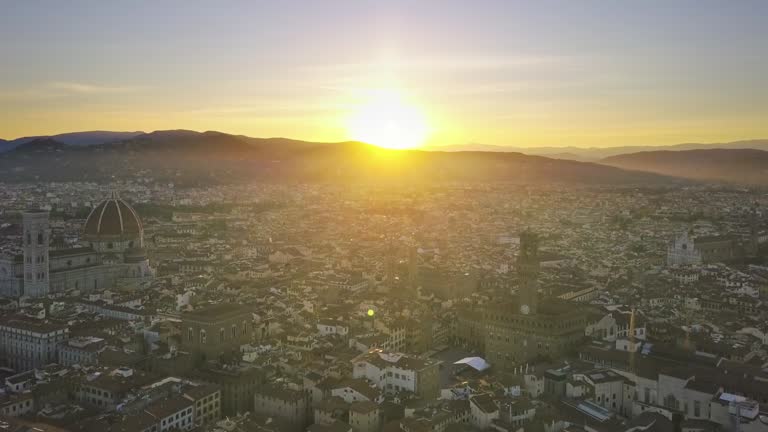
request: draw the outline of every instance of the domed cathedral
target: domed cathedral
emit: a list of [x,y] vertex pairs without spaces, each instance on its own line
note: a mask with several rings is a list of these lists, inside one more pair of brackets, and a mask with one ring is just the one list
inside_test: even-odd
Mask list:
[[143,228],[139,216],[131,206],[119,197],[115,192],[111,197],[94,208],[90,213],[84,225],[82,240],[95,251],[101,254],[103,262],[124,262],[125,254],[143,248]]
[[0,257],[0,296],[13,297],[27,296],[36,297],[73,290],[85,292],[107,289],[137,289],[147,285],[153,280],[154,273],[143,247],[143,227],[138,213],[114,192],[111,197],[102,202],[91,211],[84,225],[80,245],[76,247],[50,250],[50,228],[48,212],[36,210],[23,212],[23,254],[10,257]]

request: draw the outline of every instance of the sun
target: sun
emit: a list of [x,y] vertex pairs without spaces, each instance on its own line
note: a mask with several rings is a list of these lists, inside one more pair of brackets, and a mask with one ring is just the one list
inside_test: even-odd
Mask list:
[[347,122],[348,133],[352,139],[391,149],[406,149],[415,148],[423,145],[428,133],[428,129],[426,119],[419,108],[405,100],[399,92],[392,90],[378,90],[372,92],[366,100],[349,118]]

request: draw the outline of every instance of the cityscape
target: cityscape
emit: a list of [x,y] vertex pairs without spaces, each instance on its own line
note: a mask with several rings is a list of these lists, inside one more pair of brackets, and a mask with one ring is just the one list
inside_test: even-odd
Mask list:
[[[569,2],[556,2],[563,17],[571,13],[574,27],[555,32],[545,26],[565,19],[532,2],[490,2],[472,7],[454,0],[413,5],[401,1],[282,5],[267,2],[105,3],[7,2],[0,13],[0,51],[13,65],[0,71],[0,144],[0,432],[768,432],[768,148],[765,93],[766,52],[765,3],[672,2],[622,3],[587,1],[576,11]],[[691,77],[675,95],[654,96],[658,108],[641,114],[647,84],[615,48],[637,49],[631,36],[611,35],[610,16],[648,46],[648,72],[658,66],[685,75],[711,58],[743,60],[750,74],[718,64],[720,86],[710,86],[709,77]],[[566,116],[560,109],[581,102],[576,77],[563,85],[527,88],[528,79],[592,72],[561,64],[587,49],[605,67],[605,92]],[[353,58],[381,51],[386,72],[375,87],[341,74],[363,68]],[[468,59],[474,50],[442,45],[465,16],[470,22],[461,31],[478,46],[495,47],[481,64]],[[308,93],[295,113],[295,78],[281,68],[299,59],[316,60],[315,49],[327,53],[327,64],[298,67]],[[506,18],[530,33],[536,58],[512,54],[516,38],[504,35]],[[340,74],[335,85],[353,88],[319,108],[321,73]],[[229,93],[223,83],[238,87],[234,97],[270,105],[269,115],[254,106],[207,109]],[[306,27],[284,37],[282,26],[314,18],[351,28]],[[267,58],[217,70],[250,45]],[[534,68],[512,90],[496,81],[511,68]],[[212,56],[184,73],[174,75],[197,49]],[[56,58],[45,75],[31,66],[43,52]],[[666,53],[679,49],[689,64],[681,72]],[[665,46],[646,25],[681,38]],[[238,26],[246,16],[264,28],[256,35]],[[621,116],[613,106],[631,95],[637,103]],[[515,91],[531,110],[501,102]],[[411,38],[413,43],[383,48],[377,42]],[[706,34],[712,44],[700,47],[688,37]],[[37,19],[35,36],[15,31]],[[702,31],[713,22],[722,26],[718,37]],[[720,110],[726,105],[742,116],[738,122]],[[557,56],[548,51],[553,40],[565,44]],[[585,29],[596,24],[605,37],[595,38]],[[473,105],[481,94],[488,109]],[[251,79],[235,76],[250,67]],[[132,57],[140,47],[144,64]],[[71,58],[53,56],[62,48]]]

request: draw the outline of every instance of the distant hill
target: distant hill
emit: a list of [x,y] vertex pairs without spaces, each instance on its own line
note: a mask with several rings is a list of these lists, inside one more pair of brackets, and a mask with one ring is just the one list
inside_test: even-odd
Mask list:
[[62,152],[68,149],[67,145],[54,139],[44,137],[30,140],[19,145],[13,150],[14,153],[22,155],[41,154],[49,154],[55,152]]
[[25,137],[12,140],[0,140],[0,153],[11,150],[22,144],[42,138],[49,138],[66,145],[77,146],[87,146],[113,142],[130,139],[143,134],[143,132],[124,132],[102,131],[87,131],[79,132],[67,133],[49,136],[39,136]]
[[720,181],[734,183],[761,185],[768,185],[768,151],[752,149],[708,149],[706,150],[659,151],[642,152],[609,157],[599,161],[603,164],[625,169],[645,171],[697,180]]
[[721,143],[687,143],[663,146],[627,146],[600,148],[594,147],[585,148],[572,146],[560,147],[522,147],[476,144],[427,147],[428,151],[483,151],[506,152],[520,152],[526,154],[544,156],[555,158],[585,161],[597,161],[609,157],[624,154],[652,151],[670,150],[674,151],[721,148],[726,149],[755,149],[768,151],[768,139],[755,139]]
[[397,151],[385,150],[359,142],[317,143],[280,138],[256,139],[217,132],[171,131],[155,131],[115,142],[86,146],[65,144],[53,138],[34,139],[0,155],[0,181],[90,180],[101,181],[113,178],[147,178],[189,185],[246,181],[285,182],[321,181],[349,183],[371,181],[404,182],[409,183],[439,181],[499,181],[529,184],[552,183],[625,185],[666,184],[680,180],[654,174],[630,171],[598,164],[553,159],[516,153]]

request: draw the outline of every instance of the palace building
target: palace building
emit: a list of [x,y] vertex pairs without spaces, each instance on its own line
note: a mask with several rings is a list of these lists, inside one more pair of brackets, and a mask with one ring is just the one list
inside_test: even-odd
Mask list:
[[149,283],[155,275],[144,250],[143,229],[139,214],[114,192],[111,197],[94,208],[90,213],[84,225],[80,243],[77,247],[52,250],[50,246],[50,227],[48,211],[32,210],[22,213],[22,253],[14,256],[0,256],[0,296],[11,297],[39,297],[54,293],[76,290],[83,292],[107,289],[136,289]]
[[538,253],[539,240],[536,234],[526,231],[520,235],[520,248],[516,265],[519,280],[517,294],[490,305],[480,316],[484,330],[484,346],[485,358],[492,366],[504,370],[512,370],[540,358],[557,358],[580,341],[584,335],[587,322],[587,314],[584,305],[552,297],[541,299],[539,293],[538,277],[540,265]]

